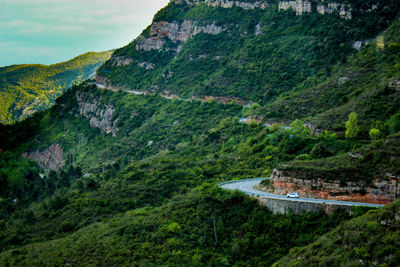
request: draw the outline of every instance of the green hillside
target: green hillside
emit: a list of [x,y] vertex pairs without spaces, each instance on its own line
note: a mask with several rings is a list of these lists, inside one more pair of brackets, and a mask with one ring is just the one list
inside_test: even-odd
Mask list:
[[[134,209],[110,218],[105,218],[63,238],[26,246],[0,254],[0,265],[5,266],[56,266],[63,265],[80,266],[84,265],[129,266],[205,266],[268,266],[287,253],[289,248],[307,244],[320,234],[330,230],[348,217],[343,211],[330,216],[323,213],[308,214],[299,216],[293,215],[286,216],[274,215],[264,207],[260,207],[257,202],[239,194],[226,192],[204,185],[188,193],[176,197],[159,207]],[[63,222],[63,228],[67,227],[68,222]],[[213,221],[216,227],[214,232]]]
[[364,127],[368,129],[373,121],[384,121],[400,110],[400,74],[399,64],[400,60],[400,20],[395,20],[393,24],[373,41],[361,49],[361,51],[349,57],[346,62],[335,65],[329,75],[325,74],[310,78],[297,86],[293,91],[283,93],[274,103],[266,107],[267,116],[290,119],[301,118],[306,118],[318,128],[342,130],[350,112],[357,112]]
[[[312,12],[297,16],[293,10],[278,10],[278,3],[283,1],[269,1],[266,8],[245,9],[237,6],[231,8],[213,7],[202,1],[173,1],[165,8],[155,15],[153,23],[140,36],[127,46],[116,50],[111,59],[98,71],[99,75],[107,78],[107,82],[113,86],[177,94],[186,98],[193,96],[231,96],[254,101],[267,107],[262,114],[265,120],[285,121],[319,115],[317,126],[332,129],[339,122],[334,120],[334,125],[327,124],[335,114],[341,120],[358,105],[360,110],[369,104],[365,98],[381,97],[381,103],[392,97],[391,89],[382,96],[378,95],[392,79],[398,78],[399,70],[395,67],[399,59],[391,50],[397,50],[398,24],[393,25],[390,33],[384,33],[384,48],[376,49],[376,42],[372,42],[359,53],[353,47],[356,41],[367,43],[372,41],[388,27],[397,16],[400,9],[400,3],[396,1],[375,1],[354,0],[349,1],[353,19],[344,19],[336,12],[322,15],[314,9],[319,1],[315,1]],[[194,34],[192,24],[199,28],[206,28],[202,33]],[[338,112],[330,109],[339,106],[344,106]],[[392,113],[397,107],[387,108],[387,113]],[[186,41],[182,36],[186,34],[193,36]],[[374,117],[388,114],[370,114]],[[379,77],[373,75],[378,72],[382,72]],[[373,84],[379,84],[378,88],[374,88]],[[169,34],[164,32],[173,29]],[[391,105],[395,105],[396,101],[392,101]],[[214,30],[206,29],[212,26]],[[243,1],[251,3],[255,1]],[[342,82],[338,83],[340,77]]]
[[399,207],[400,201],[396,202],[378,211],[372,211],[358,218],[345,222],[335,229],[320,238],[313,243],[303,248],[293,248],[290,253],[272,266],[373,266],[397,266],[400,260],[399,249],[399,236],[400,232],[399,223]]
[[79,56],[71,60],[64,62],[48,66],[35,64],[23,65],[14,65],[0,68],[0,122],[4,124],[9,124],[26,117],[53,104],[55,99],[62,94],[65,89],[73,85],[85,80],[94,74],[97,69],[105,61],[110,58],[112,52],[107,51],[99,53],[90,52]]

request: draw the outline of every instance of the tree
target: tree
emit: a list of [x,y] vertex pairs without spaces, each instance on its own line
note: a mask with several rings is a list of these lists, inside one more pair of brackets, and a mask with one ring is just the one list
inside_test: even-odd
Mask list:
[[370,128],[369,135],[371,139],[372,140],[374,141],[378,139],[380,135],[380,130],[373,128],[371,130]]
[[390,117],[390,118],[387,122],[388,128],[389,126],[390,132],[391,134],[398,133],[396,132],[400,131],[400,112],[399,112]]
[[299,134],[297,135],[303,136],[308,135],[310,131],[306,128],[303,121],[298,119],[297,119],[290,124],[291,130],[292,133],[295,134]]
[[348,120],[345,125],[346,129],[345,137],[350,139],[355,138],[357,137],[360,129],[358,125],[357,118],[358,117],[357,113],[353,112],[352,111],[349,115],[349,120]]

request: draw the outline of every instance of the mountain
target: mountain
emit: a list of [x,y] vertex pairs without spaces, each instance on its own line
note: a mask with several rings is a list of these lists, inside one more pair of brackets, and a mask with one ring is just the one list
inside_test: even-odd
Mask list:
[[4,124],[8,124],[29,116],[38,111],[48,107],[53,104],[55,99],[62,94],[63,91],[74,84],[77,84],[93,76],[96,71],[104,62],[110,58],[112,52],[108,51],[99,53],[92,52],[86,53],[68,61],[48,66],[36,64],[20,65],[13,65],[0,68],[0,122]]
[[[74,85],[57,98],[54,105],[12,125],[0,125],[0,265],[135,265],[204,265],[269,266],[275,262],[279,265],[330,265],[352,263],[397,262],[396,217],[400,160],[399,55],[399,3],[395,1],[269,1],[175,0],[156,14],[152,24],[130,44],[113,52],[112,56],[97,71],[96,78]],[[298,190],[301,194],[315,194],[321,198],[347,198],[394,203],[382,209],[357,208],[349,214],[341,209],[329,215],[324,212],[276,215],[241,192],[225,192],[216,185],[220,182],[234,179],[271,176],[271,180],[262,185],[268,191]]]
[[[395,66],[398,58],[390,50],[397,50],[398,38],[398,24],[393,25],[389,33],[381,35],[398,15],[400,4],[396,1],[367,1],[358,0],[327,3],[320,1],[173,1],[154,16],[153,22],[141,35],[128,45],[115,51],[112,57],[98,70],[98,81],[110,87],[141,90],[179,96],[184,98],[214,96],[231,97],[253,101],[265,107],[262,116],[265,121],[288,121],[313,117],[318,114],[318,118],[310,120],[316,128],[333,129],[348,113],[349,109],[359,105],[361,109],[367,104],[366,97],[371,98],[390,83],[397,83],[399,72]],[[399,96],[389,90],[387,100]],[[363,113],[380,112],[377,107]],[[395,106],[382,115],[393,114]],[[378,77],[372,76],[377,72],[383,73]],[[378,41],[380,48],[375,50]],[[333,119],[331,124],[325,123]]]

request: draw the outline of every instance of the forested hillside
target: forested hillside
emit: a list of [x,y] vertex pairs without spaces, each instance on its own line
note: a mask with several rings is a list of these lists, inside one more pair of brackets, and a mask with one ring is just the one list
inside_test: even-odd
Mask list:
[[[393,190],[396,199],[400,174],[400,68],[400,27],[399,18],[400,2],[387,0],[315,1],[210,1],[174,0],[155,15],[153,23],[129,45],[116,50],[97,72],[96,80],[89,79],[64,91],[50,108],[42,109],[26,119],[11,125],[0,124],[0,266],[117,265],[138,266],[269,266],[275,262],[279,265],[333,265],[386,263],[395,265],[398,260],[398,202],[381,210],[353,209],[351,215],[340,209],[330,216],[322,212],[314,213],[275,215],[242,193],[222,191],[216,183],[234,179],[272,176],[280,171],[303,185],[311,184],[309,192],[319,190],[313,179],[326,186],[331,180],[348,195],[365,196],[369,191]],[[37,86],[36,79],[50,86],[60,81],[63,88],[72,84],[65,73],[76,73],[89,63],[97,67],[93,60],[51,66],[7,67],[2,69],[7,86],[26,92]],[[3,101],[20,112],[27,108],[4,97]],[[43,75],[53,67],[65,70],[49,76]],[[338,192],[329,187],[325,196],[335,197]],[[41,92],[47,100],[54,96],[51,88],[47,93]],[[19,70],[27,80],[18,82]],[[28,101],[17,93],[12,99]],[[270,179],[262,185],[271,188]],[[74,80],[86,79],[85,75]]]
[[69,61],[48,66],[35,64],[23,65],[14,65],[0,68],[0,123],[8,124],[31,115],[37,111],[49,107],[57,97],[61,95],[66,88],[83,81],[94,75],[98,67],[112,55],[110,51],[98,53],[91,52],[81,55]]
[[[398,24],[393,25],[390,32],[381,35],[397,16],[400,9],[400,2],[383,0],[375,1],[354,0],[349,2],[337,1],[337,10],[321,12],[328,5],[318,1],[313,2],[311,12],[296,13],[293,9],[284,10],[281,5],[286,1],[270,1],[264,2],[244,1],[229,7],[222,1],[174,1],[155,15],[153,23],[129,45],[117,50],[98,72],[99,78],[111,87],[161,92],[189,98],[193,96],[225,96],[254,101],[267,108],[261,114],[264,120],[289,121],[319,115],[316,124],[324,129],[334,129],[352,110],[363,111],[364,117],[386,116],[395,112],[396,101],[390,101],[395,107],[386,109],[387,115],[377,112],[382,103],[399,95],[389,88],[383,93],[388,84],[398,80],[399,71],[397,67]],[[376,97],[380,102],[370,106],[367,99]],[[347,18],[340,10],[347,10]],[[367,106],[373,110],[360,110]],[[374,76],[377,71],[382,74]],[[344,106],[338,110],[333,108]]]
[[[231,194],[216,188],[216,182],[238,178],[267,176],[277,163],[287,161],[310,151],[320,142],[328,142],[340,151],[347,151],[353,147],[361,146],[363,142],[323,139],[307,134],[293,136],[293,131],[303,131],[304,127],[294,124],[290,131],[276,126],[268,128],[258,123],[239,123],[239,117],[248,110],[236,104],[225,105],[214,102],[171,100],[156,96],[145,96],[99,89],[90,81],[69,90],[56,101],[56,105],[49,110],[34,114],[32,118],[1,129],[1,173],[1,249],[6,252],[0,256],[2,264],[48,264],[52,265],[82,262],[95,264],[106,259],[109,264],[149,263],[196,264],[212,262],[230,265],[240,260],[244,264],[269,264],[283,256],[293,246],[303,246],[349,217],[341,212],[331,217],[322,213],[299,216],[274,216],[240,193]],[[43,252],[32,262],[36,249],[59,255],[55,258]],[[59,160],[60,169],[53,169],[48,154],[53,154],[52,160]],[[132,227],[144,235],[130,234],[120,229]],[[82,240],[82,247],[69,247],[79,235]],[[119,244],[112,250],[102,248],[111,246],[108,242]],[[92,234],[98,227],[102,229],[97,237]],[[94,248],[98,257],[89,256]],[[213,227],[213,219],[216,226],[216,242]],[[37,163],[30,159],[36,154]],[[270,239],[284,228],[283,233]],[[54,157],[61,152],[62,158]],[[128,253],[138,251],[134,256]],[[108,237],[102,235],[109,231]]]
[[303,248],[295,248],[291,250],[289,254],[272,266],[357,266],[366,265],[397,266],[400,260],[399,249],[400,232],[399,225],[399,200],[394,203],[378,211],[371,211],[360,217],[349,221],[340,225],[339,227],[318,239],[313,243]]

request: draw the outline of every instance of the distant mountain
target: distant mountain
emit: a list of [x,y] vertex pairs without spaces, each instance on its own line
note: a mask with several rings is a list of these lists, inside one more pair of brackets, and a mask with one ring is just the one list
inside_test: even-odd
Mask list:
[[98,67],[111,56],[111,51],[97,53],[93,52],[86,53],[68,61],[48,66],[44,65],[35,64],[13,65],[0,68],[0,122],[4,124],[8,124],[31,115],[35,112],[50,106],[58,96],[60,96],[65,89],[89,78],[93,78]]

